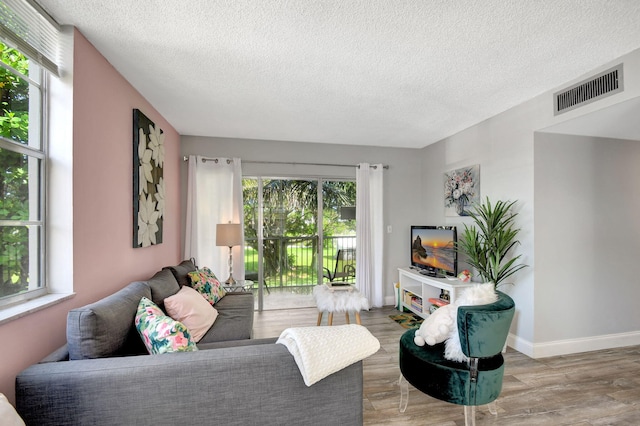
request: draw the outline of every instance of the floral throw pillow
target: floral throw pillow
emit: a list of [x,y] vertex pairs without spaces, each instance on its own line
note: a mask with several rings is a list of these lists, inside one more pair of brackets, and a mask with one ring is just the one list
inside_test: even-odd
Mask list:
[[185,325],[178,321],[174,320],[168,316],[154,303],[146,297],[142,297],[139,303],[135,320],[135,325],[146,347],[150,354],[158,354],[174,352],[196,351],[197,347]]
[[226,293],[225,289],[223,288],[213,272],[209,268],[205,267],[188,273],[192,283],[192,287],[196,290],[212,305],[218,302]]

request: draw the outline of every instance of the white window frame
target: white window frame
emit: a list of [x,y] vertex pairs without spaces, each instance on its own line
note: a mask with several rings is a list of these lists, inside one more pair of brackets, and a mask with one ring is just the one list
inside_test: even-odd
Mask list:
[[[30,59],[29,70],[29,76],[23,75],[8,65],[0,62],[1,66],[29,84],[29,140],[27,144],[22,144],[0,136],[0,148],[9,151],[28,156],[29,194],[29,204],[30,218],[26,220],[0,219],[0,226],[29,226],[29,284],[27,291],[0,298],[0,307],[12,305],[46,295],[47,291],[45,276],[46,254],[46,213],[47,193],[46,189],[47,157],[47,139],[45,135],[47,110],[46,71],[37,63]],[[10,46],[7,41],[0,39],[5,45]],[[31,179],[34,175],[38,179]]]
[[[30,294],[13,299],[13,303],[5,305],[0,304],[0,324],[16,319],[73,297],[73,116],[68,112],[72,110],[73,84],[73,26],[60,27],[34,0],[1,0],[0,5],[0,37],[6,45],[15,48],[48,72],[42,72],[40,116],[41,145],[43,152],[41,178],[44,182],[40,189],[41,210],[40,221],[42,222],[39,253],[36,258],[40,274],[41,287]],[[36,122],[30,118],[30,134],[31,124]],[[48,140],[56,141],[49,145]],[[30,111],[30,116],[36,112]]]

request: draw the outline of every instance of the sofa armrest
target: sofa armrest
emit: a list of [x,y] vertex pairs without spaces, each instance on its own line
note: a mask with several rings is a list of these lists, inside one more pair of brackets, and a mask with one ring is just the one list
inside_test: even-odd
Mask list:
[[40,361],[40,363],[45,363],[65,361],[69,361],[69,352],[66,344],[59,348],[50,354]]
[[354,364],[324,379],[310,387],[306,386],[292,356],[282,344],[256,344],[245,346],[158,355],[68,361],[33,365],[19,374],[16,379],[16,403],[18,411],[28,425],[62,425],[83,424],[106,425],[139,424],[169,425],[182,424],[209,424],[219,421],[228,425],[334,424],[347,425],[362,425],[362,361]]

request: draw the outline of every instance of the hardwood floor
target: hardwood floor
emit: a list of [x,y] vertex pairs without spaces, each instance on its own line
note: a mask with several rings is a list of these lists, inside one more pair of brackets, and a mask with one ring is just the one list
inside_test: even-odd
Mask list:
[[[503,391],[497,401],[498,416],[491,415],[485,406],[477,407],[477,425],[569,425],[576,426],[599,425],[640,425],[640,346],[630,347],[534,360],[509,348],[505,356],[506,363]],[[392,306],[361,313],[362,323],[380,340],[381,350],[364,361],[364,425],[464,425],[464,408],[428,397],[410,386],[409,404],[404,414],[399,412],[399,393],[398,340],[405,329],[388,317],[397,312]],[[314,307],[277,311],[255,312],[254,337],[277,337],[287,327],[316,326],[317,311]],[[346,323],[343,315],[335,315],[334,325]]]

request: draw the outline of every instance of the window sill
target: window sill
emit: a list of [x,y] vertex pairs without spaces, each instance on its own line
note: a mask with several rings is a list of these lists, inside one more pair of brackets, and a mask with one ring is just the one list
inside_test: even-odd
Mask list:
[[11,321],[54,305],[60,303],[73,297],[76,293],[66,293],[62,294],[49,294],[24,302],[15,305],[0,309],[0,326]]

